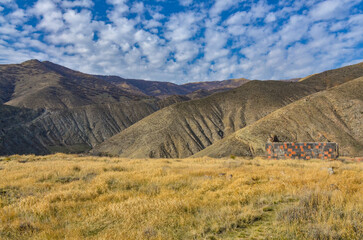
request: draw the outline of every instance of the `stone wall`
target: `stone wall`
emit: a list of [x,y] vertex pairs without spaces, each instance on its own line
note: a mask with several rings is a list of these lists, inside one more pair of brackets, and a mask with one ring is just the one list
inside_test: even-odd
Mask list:
[[322,159],[335,159],[339,156],[338,145],[337,143],[325,142],[305,142],[301,143],[285,142],[274,142],[272,143],[266,143],[266,151],[268,159],[290,159],[288,158],[297,159],[303,159],[308,160],[313,158]]

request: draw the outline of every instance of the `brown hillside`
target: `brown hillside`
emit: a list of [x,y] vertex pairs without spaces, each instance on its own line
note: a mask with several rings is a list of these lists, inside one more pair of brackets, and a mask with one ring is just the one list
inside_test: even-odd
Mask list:
[[146,80],[130,79],[126,79],[116,76],[96,76],[103,79],[119,87],[126,88],[136,93],[142,94],[146,96],[153,96],[160,97],[172,95],[184,95],[190,93],[188,89],[180,85],[168,82],[150,81]]
[[205,98],[176,104],[163,109],[138,122],[132,126],[96,147],[91,151],[96,154],[111,154],[126,157],[187,157],[201,150],[235,131],[255,122],[259,119],[276,110],[294,101],[314,92],[313,88],[307,86],[299,83],[295,83],[275,81],[251,81],[238,88],[225,92],[215,94]]
[[9,110],[10,106],[0,106],[0,122],[5,124],[0,124],[1,128],[0,135],[0,155],[9,154],[17,154],[29,153],[44,154],[54,152],[85,152],[97,144],[127,128],[136,122],[157,110],[159,107],[154,104],[143,101],[130,101],[116,104],[96,105],[91,105],[74,108],[49,111],[36,111],[28,109],[22,109],[13,107]]
[[136,100],[144,98],[117,87],[106,81],[87,74],[80,73],[49,62],[40,62],[36,60],[30,60],[21,64],[5,65],[0,66],[0,90],[3,94],[1,101],[5,104],[13,106],[35,109],[43,108],[52,109],[63,109],[99,103],[116,103],[125,99],[132,99]]
[[308,96],[302,99],[276,111],[261,119],[255,123],[240,130],[228,137],[199,152],[195,156],[205,156],[220,157],[234,155],[257,155],[264,154],[265,144],[270,135],[275,135],[281,141],[297,142],[312,141],[326,141],[337,142],[340,146],[340,151],[341,155],[363,155],[363,76],[331,89]]
[[363,62],[360,63],[340,68],[326,71],[318,74],[314,74],[304,78],[300,79],[299,82],[313,86],[321,90],[337,86],[341,84],[360,77],[363,76]]
[[53,152],[82,152],[87,151],[94,146],[161,108],[186,99],[179,97],[173,97],[163,100],[147,96],[142,96],[116,86],[106,81],[90,75],[81,73],[49,62],[40,62],[34,59],[20,64],[0,65],[0,91],[1,95],[0,103],[7,105],[0,105],[0,124],[1,128],[0,135],[0,154],[30,153],[43,154]]
[[[194,90],[189,90],[182,86],[165,82],[157,82],[138,80],[129,80],[122,84],[115,84],[107,77],[97,76],[86,74],[46,61],[31,60],[20,64],[0,65],[0,104],[5,104],[0,106],[0,154],[32,153],[43,154],[54,152],[84,152],[123,130],[157,110],[175,103],[189,100],[188,96],[170,95],[178,92],[178,89],[185,89],[185,93],[189,93]],[[157,91],[166,96],[161,99],[150,96]],[[113,77],[119,80],[123,78]]]

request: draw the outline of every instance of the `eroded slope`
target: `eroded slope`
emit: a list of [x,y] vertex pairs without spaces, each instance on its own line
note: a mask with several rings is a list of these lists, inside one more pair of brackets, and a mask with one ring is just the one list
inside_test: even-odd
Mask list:
[[199,151],[239,129],[251,124],[270,113],[298,99],[315,92],[313,88],[297,83],[273,81],[251,81],[236,89],[225,92],[212,95],[203,99],[190,101],[173,105],[163,109],[140,121],[124,131],[101,144],[93,149],[92,153],[119,155],[125,157],[187,157]]
[[203,156],[220,157],[234,155],[239,155],[248,156],[264,154],[265,143],[271,135],[277,136],[280,141],[299,142],[331,141],[339,143],[341,155],[363,155],[363,76],[331,89],[311,95],[276,111],[261,119],[255,123],[240,130],[230,136],[194,155],[197,157]]

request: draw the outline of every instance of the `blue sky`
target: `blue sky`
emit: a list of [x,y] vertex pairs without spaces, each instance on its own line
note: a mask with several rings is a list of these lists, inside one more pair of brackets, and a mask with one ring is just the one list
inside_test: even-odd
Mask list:
[[30,59],[48,60],[83,72],[96,74],[117,75],[127,78],[147,79],[180,83],[196,81],[219,80],[244,77],[251,79],[283,79],[299,77],[363,61],[363,0],[302,0],[298,1],[282,0],[212,0],[206,1],[184,0],[151,0],[139,1],[117,0],[0,0],[0,63],[18,63]]

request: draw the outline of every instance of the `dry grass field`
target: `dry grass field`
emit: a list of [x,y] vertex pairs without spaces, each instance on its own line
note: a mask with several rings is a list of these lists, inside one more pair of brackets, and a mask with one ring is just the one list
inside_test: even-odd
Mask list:
[[363,239],[363,164],[357,162],[325,161],[279,160],[230,158],[220,159],[203,158],[189,159],[127,159],[56,154],[47,156],[20,156],[0,157],[0,239]]

